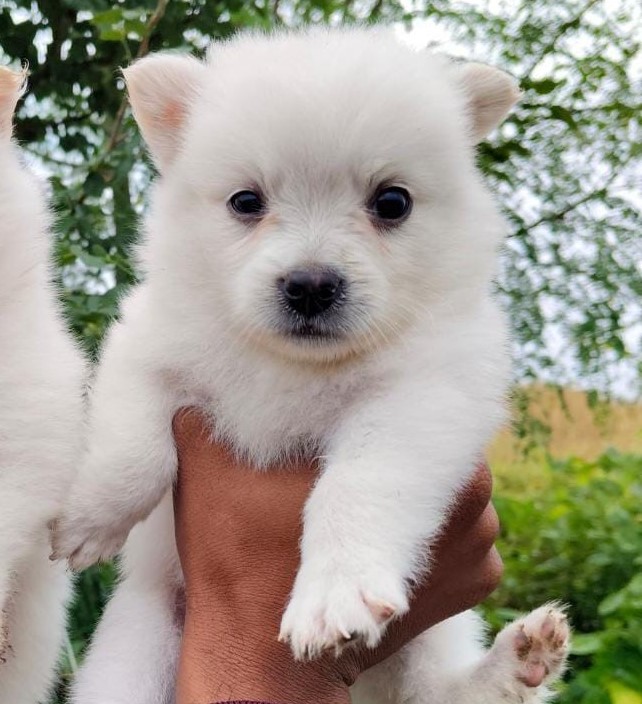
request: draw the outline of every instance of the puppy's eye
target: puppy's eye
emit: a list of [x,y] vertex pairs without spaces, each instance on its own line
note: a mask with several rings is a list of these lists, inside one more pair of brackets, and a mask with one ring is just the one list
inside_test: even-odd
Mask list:
[[408,215],[412,206],[412,200],[408,191],[403,188],[394,186],[383,188],[377,192],[372,202],[370,209],[374,217],[378,220],[388,224],[394,224],[395,221],[400,221]]
[[242,190],[232,195],[228,202],[230,208],[236,213],[242,216],[259,217],[265,212],[266,205],[261,195],[254,191],[250,190]]

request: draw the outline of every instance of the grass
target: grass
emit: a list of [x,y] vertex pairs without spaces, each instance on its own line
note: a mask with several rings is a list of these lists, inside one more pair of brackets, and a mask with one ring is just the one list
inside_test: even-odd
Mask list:
[[576,457],[589,461],[594,460],[612,447],[623,453],[642,454],[642,405],[600,401],[592,404],[587,393],[571,389],[559,389],[547,386],[531,386],[522,390],[526,400],[525,405],[530,416],[548,430],[545,443],[525,453],[523,444],[509,428],[502,430],[488,448],[487,456],[495,477],[498,490],[505,493],[518,494],[528,494],[545,489],[549,486],[550,474],[541,471],[545,458],[552,457],[557,459]]

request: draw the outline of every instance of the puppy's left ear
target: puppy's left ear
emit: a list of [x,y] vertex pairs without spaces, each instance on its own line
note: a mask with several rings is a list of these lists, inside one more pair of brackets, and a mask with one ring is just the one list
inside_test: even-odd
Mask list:
[[4,141],[10,138],[12,131],[13,115],[18,101],[24,92],[26,85],[26,70],[21,72],[16,72],[0,65],[0,139]]
[[466,63],[456,67],[456,76],[466,95],[469,113],[471,137],[474,144],[481,142],[491,131],[501,124],[513,107],[522,96],[517,81],[507,73],[493,67],[477,63]]
[[203,83],[206,70],[204,64],[191,56],[167,53],[161,53],[141,59],[123,70],[133,113],[143,136],[158,167],[162,171],[170,165],[179,150],[187,117]]

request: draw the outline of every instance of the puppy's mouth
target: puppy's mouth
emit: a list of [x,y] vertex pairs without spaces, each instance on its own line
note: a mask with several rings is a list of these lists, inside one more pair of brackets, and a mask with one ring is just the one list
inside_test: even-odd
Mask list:
[[282,326],[281,333],[289,339],[297,341],[322,344],[340,341],[343,336],[340,331],[322,322],[294,321],[288,325]]

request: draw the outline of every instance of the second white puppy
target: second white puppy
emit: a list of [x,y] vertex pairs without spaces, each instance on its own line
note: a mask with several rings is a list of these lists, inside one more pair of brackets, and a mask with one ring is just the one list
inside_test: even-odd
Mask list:
[[[424,571],[424,545],[439,532],[450,504],[503,416],[503,398],[509,375],[503,318],[491,296],[491,281],[504,225],[475,168],[475,144],[500,123],[519,95],[511,77],[482,65],[460,65],[403,47],[387,32],[352,30],[242,37],[213,49],[206,63],[175,55],[159,55],[139,62],[125,72],[134,113],[162,175],[153,193],[141,258],[147,280],[125,301],[122,320],[111,331],[95,383],[88,449],[77,484],[56,535],[55,552],[80,568],[119,552],[134,525],[123,558],[123,581],[110,603],[76,687],[76,704],[154,704],[171,702],[180,629],[173,607],[182,580],[174,543],[170,489],[177,469],[170,419],[180,406],[198,405],[211,416],[213,432],[262,467],[296,453],[323,455],[323,471],[306,507],[301,566],[280,631],[298,657],[313,657],[355,635],[374,647],[389,620],[408,609],[409,584]],[[363,677],[354,693],[373,703],[388,691],[392,700],[453,704],[543,701],[564,665],[569,634],[563,614],[545,607],[504,630],[488,653],[483,650],[483,627],[471,612],[447,621],[411,645],[408,653]],[[368,690],[383,676],[389,685]]]
[[17,146],[11,142],[13,111],[23,91],[25,75],[0,67],[0,703],[5,704],[44,704],[54,678],[56,664],[64,634],[66,604],[71,585],[63,565],[50,563],[48,525],[60,512],[78,461],[82,431],[82,402],[83,362],[60,318],[50,280],[48,239],[50,220],[42,187],[24,166]]

